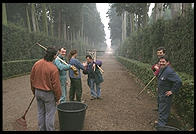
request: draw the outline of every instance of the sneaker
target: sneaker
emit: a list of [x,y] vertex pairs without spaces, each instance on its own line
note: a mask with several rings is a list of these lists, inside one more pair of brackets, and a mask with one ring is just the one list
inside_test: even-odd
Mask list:
[[158,111],[158,108],[154,108],[156,109],[153,109],[153,111]]
[[100,97],[98,97],[96,98],[102,100],[102,98]]
[[154,123],[155,128],[158,124],[158,121],[155,120]]
[[91,100],[93,100],[97,98],[95,97],[91,97],[90,101]]
[[84,99],[83,101],[82,99],[81,103],[85,103]]

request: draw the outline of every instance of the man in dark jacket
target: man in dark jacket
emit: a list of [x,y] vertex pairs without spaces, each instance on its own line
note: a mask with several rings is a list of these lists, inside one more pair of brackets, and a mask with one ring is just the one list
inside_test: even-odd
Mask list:
[[[97,98],[98,99],[102,99],[100,98],[101,94],[100,83],[104,82],[103,81],[103,79],[102,75],[99,70],[97,66],[101,66],[103,64],[101,63],[103,62],[99,61],[94,62],[91,56],[89,55],[86,56],[87,64],[86,68],[83,72],[84,74],[88,74],[88,78],[87,81],[89,88],[90,86],[91,92],[91,100],[93,100]],[[95,87],[96,84],[96,92],[94,88]],[[94,70],[95,67],[95,72]]]
[[160,71],[157,77],[158,77],[158,113],[158,122],[156,127],[157,129],[160,127],[166,126],[168,119],[170,113],[171,105],[173,94],[176,94],[181,86],[182,86],[182,82],[178,75],[175,73],[173,69],[169,66],[168,65],[169,63],[168,58],[165,54],[165,56],[160,57],[159,61],[160,67]]

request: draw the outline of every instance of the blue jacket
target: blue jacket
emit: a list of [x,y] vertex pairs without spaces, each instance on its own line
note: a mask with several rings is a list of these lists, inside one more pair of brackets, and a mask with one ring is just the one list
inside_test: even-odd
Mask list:
[[[60,60],[56,58],[53,63],[56,65],[59,71],[60,77],[60,79],[66,79],[66,71],[69,70],[71,65],[70,64],[66,65],[60,61]],[[65,61],[65,59],[66,58],[62,57],[62,55],[58,55],[59,57],[60,58]]]
[[81,76],[80,69],[84,70],[84,66],[81,64],[79,60],[75,58],[71,58],[70,61],[70,63],[68,64],[74,65],[77,69],[79,73],[78,77],[75,77],[73,70],[70,69],[69,72],[69,77],[72,78],[77,78],[77,79],[81,78]]
[[89,83],[89,79],[95,79],[95,83],[97,83],[98,84],[103,82],[104,81],[101,73],[98,68],[97,66],[94,72],[93,67],[93,63],[95,63],[97,65],[101,66],[102,65],[101,61],[98,65],[98,62],[94,62],[92,63],[88,63],[87,69],[83,71],[84,74],[88,74],[88,80],[87,80]]
[[172,93],[177,93],[179,89],[182,86],[182,82],[180,78],[179,77],[170,66],[166,66],[165,68],[161,69],[158,75],[158,95],[165,95],[165,92],[168,91],[172,91]]

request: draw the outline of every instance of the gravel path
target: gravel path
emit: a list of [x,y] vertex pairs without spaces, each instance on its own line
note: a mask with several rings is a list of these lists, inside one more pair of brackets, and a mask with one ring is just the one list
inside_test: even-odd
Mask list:
[[[157,112],[153,111],[156,107],[156,99],[151,97],[145,93],[141,95],[141,99],[136,99],[136,96],[142,89],[135,81],[133,77],[128,72],[120,63],[116,61],[114,56],[106,54],[102,57],[98,57],[99,60],[102,60],[103,64],[102,69],[103,67],[104,72],[103,76],[105,81],[101,85],[101,92],[102,100],[90,100],[90,90],[86,83],[87,76],[82,76],[83,95],[82,98],[88,106],[86,113],[83,130],[86,131],[150,131],[154,131],[153,123],[157,118]],[[29,75],[13,78],[7,80],[3,80],[3,131],[11,130],[15,130],[14,125],[13,125],[16,119],[21,117],[29,104],[31,99],[33,96],[30,88]],[[28,130],[33,131],[38,130],[37,123],[37,105],[35,100],[27,114],[26,119],[28,126]],[[59,130],[58,113],[56,113],[55,127],[57,131]],[[67,89],[69,93],[69,84]]]

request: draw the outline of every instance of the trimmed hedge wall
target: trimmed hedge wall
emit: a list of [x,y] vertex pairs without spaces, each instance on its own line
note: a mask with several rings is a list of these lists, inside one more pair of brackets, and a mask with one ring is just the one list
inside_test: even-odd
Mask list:
[[[183,119],[183,120],[189,124],[189,125],[194,126],[194,78],[190,75],[184,74],[186,73],[177,72],[182,81],[182,86],[177,95],[174,96],[173,101],[175,107],[178,113]],[[147,64],[134,60],[128,59],[124,57],[119,56],[117,57],[116,57],[118,61],[128,68],[130,71],[132,73],[140,79],[146,85],[154,75],[151,69],[151,65]],[[156,94],[157,82],[155,79],[149,86],[148,88],[151,89],[152,93],[155,94]]]
[[3,79],[5,79],[15,76],[25,74],[30,72],[33,65],[38,59],[34,59],[32,60],[20,60],[12,61],[4,62],[2,63],[3,73]]
[[[12,77],[16,77],[21,75],[30,73],[33,65],[34,65],[35,62],[39,60],[40,59],[34,59],[30,60],[20,60],[12,61],[2,62],[3,74],[3,79],[7,79]],[[77,57],[82,63],[85,59],[85,56],[79,56]]]
[[166,54],[167,54],[172,65],[177,71],[186,73],[192,75],[194,74],[194,10],[192,9],[187,12],[187,16],[184,17],[182,16],[175,18],[176,19],[166,20],[160,19],[156,22],[141,29],[132,33],[131,34],[120,46],[118,50],[117,49],[119,56],[121,56],[126,57],[131,59],[138,60],[144,63],[153,64],[157,63],[156,49],[161,46],[163,46],[167,49]]

